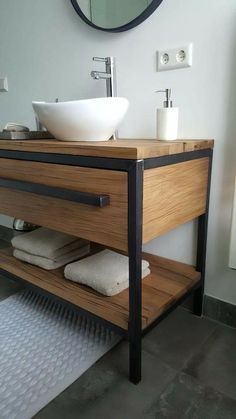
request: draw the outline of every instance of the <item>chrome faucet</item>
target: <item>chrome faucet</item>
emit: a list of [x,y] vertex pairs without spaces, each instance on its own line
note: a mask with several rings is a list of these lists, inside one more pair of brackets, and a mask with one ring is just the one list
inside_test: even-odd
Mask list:
[[106,63],[105,64],[105,72],[99,71],[92,71],[91,73],[91,77],[96,80],[103,79],[107,80],[106,81],[106,89],[107,97],[113,97],[117,96],[116,81],[116,73],[115,58],[113,57],[107,57],[103,58],[99,57],[93,57],[93,61],[102,62]]
[[[106,58],[98,57],[93,57],[93,61],[100,62],[104,62],[105,64],[105,72],[99,71],[91,71],[91,76],[94,80],[98,80],[102,79],[106,80],[106,91],[107,97],[116,97],[117,95],[116,75],[116,71],[115,58],[111,56],[109,57],[104,57]],[[114,139],[118,139],[118,132],[117,129],[111,138]]]

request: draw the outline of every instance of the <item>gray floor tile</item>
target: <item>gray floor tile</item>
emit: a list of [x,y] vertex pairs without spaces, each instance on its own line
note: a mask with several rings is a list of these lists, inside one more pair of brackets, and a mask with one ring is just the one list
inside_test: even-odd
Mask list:
[[215,329],[218,326],[210,320],[195,316],[189,311],[179,307],[146,336],[143,341],[143,348],[149,352],[159,357],[175,369],[181,369],[185,363],[187,359],[195,353],[199,347]]
[[[3,276],[5,275],[0,275],[0,301],[1,301],[13,294],[23,288],[22,287],[22,286],[11,280],[5,277]],[[0,249],[2,249],[6,247],[9,247],[9,242],[5,240],[1,239],[1,237],[6,236],[6,233],[4,236],[4,232],[6,232],[10,229],[6,229],[0,226]]]
[[204,312],[206,316],[207,317],[225,325],[236,328],[236,305],[231,304],[209,296],[205,296],[204,303]]
[[0,239],[2,240],[6,240],[4,241],[10,242],[12,238],[16,233],[17,235],[17,232],[16,232],[12,229],[1,226],[0,227]]
[[85,374],[44,409],[34,417],[35,419],[64,418],[72,419],[77,418],[90,419],[94,418],[121,419],[143,418],[144,411],[157,397],[176,375],[176,371],[148,353],[143,352],[143,381],[138,385],[134,385],[129,382],[127,378],[128,364],[127,360],[128,356],[128,346],[124,341],[108,354],[89,370]]
[[2,249],[8,247],[9,247],[9,242],[8,242],[4,240],[0,239],[0,249]]
[[236,343],[236,330],[228,327],[219,325],[216,329],[206,341],[199,351],[190,359],[185,368],[185,372],[193,376],[206,384],[207,384],[226,395],[236,400],[236,357],[235,353]]
[[236,417],[236,402],[209,387],[205,386],[192,377],[181,372],[162,393],[155,402],[155,403],[148,408],[144,414],[143,418],[148,419],[162,419],[166,418],[171,419],[232,419]]
[[5,276],[0,275],[0,301],[1,301],[23,288],[22,285],[18,284],[15,282],[4,277]]

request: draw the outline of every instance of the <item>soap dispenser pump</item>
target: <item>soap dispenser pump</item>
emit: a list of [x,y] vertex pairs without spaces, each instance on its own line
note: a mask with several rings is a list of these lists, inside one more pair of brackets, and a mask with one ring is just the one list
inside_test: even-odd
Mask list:
[[163,103],[163,108],[157,109],[157,140],[167,140],[169,141],[176,140],[178,135],[178,119],[179,109],[172,106],[171,93],[171,89],[166,89],[164,90],[157,90],[156,93],[165,93],[165,99]]

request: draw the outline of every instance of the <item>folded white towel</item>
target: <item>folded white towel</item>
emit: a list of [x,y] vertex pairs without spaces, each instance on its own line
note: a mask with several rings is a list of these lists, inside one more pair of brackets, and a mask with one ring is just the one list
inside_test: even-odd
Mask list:
[[[111,296],[119,293],[129,287],[129,270],[128,257],[112,251],[110,250],[105,250],[103,251],[73,263],[66,265],[64,273],[66,278],[73,281],[86,285],[107,296]],[[142,260],[142,279],[150,273],[148,261]]]
[[55,260],[59,258],[69,252],[84,246],[88,244],[88,241],[69,235],[42,227],[36,230],[13,238],[11,243],[14,248],[23,251],[32,255],[40,256],[46,258],[50,259]]
[[76,260],[86,255],[90,252],[90,245],[88,244],[80,248],[78,248],[68,253],[53,260],[45,257],[33,255],[30,254],[21,250],[15,249],[14,248],[13,255],[13,256],[20,260],[40,267],[47,270],[51,270],[56,269],[67,264],[68,263]]

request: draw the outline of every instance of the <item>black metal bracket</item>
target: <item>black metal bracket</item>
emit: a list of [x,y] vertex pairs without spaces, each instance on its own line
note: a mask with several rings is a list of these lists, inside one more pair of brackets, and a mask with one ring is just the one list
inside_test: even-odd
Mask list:
[[95,194],[82,192],[61,188],[53,187],[41,184],[29,182],[21,181],[6,179],[0,179],[0,187],[18,190],[45,196],[57,198],[78,203],[83,204],[95,206],[101,208],[110,204],[110,198],[108,195],[100,194]]

